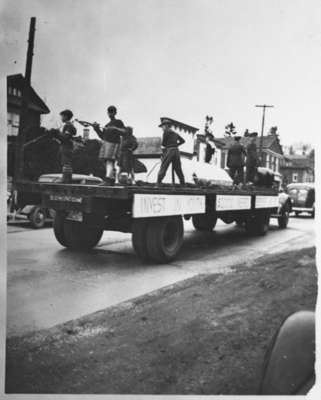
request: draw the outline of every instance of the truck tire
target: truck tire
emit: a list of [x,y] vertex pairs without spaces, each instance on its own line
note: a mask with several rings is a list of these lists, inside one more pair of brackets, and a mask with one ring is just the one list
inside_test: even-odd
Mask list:
[[311,216],[314,220],[315,216],[315,206],[313,203],[313,211],[311,212]]
[[173,216],[169,217],[152,218],[148,224],[147,233],[147,249],[149,256],[152,260],[160,263],[164,263],[173,260],[179,251],[182,245],[184,231],[182,217],[180,216]]
[[278,224],[280,229],[286,229],[288,225],[289,219],[289,211],[288,207],[286,207],[281,211],[281,215],[278,218]]
[[64,237],[66,245],[68,248],[81,251],[87,251],[95,247],[101,239],[103,232],[101,228],[92,227],[80,222],[72,221],[65,219],[64,222]]
[[32,227],[36,229],[39,229],[44,227],[45,226],[46,218],[46,211],[42,208],[40,206],[36,206],[30,214],[29,214],[28,218]]
[[144,260],[148,260],[149,257],[147,247],[147,243],[146,239],[147,235],[148,220],[147,218],[143,218],[141,219],[134,219],[132,225],[132,244],[135,251],[138,256]]
[[197,214],[192,216],[192,221],[194,228],[198,231],[204,231],[211,232],[215,227],[217,221],[217,217],[213,215],[205,214]]
[[250,216],[246,219],[245,226],[246,230],[250,235],[257,236],[264,236],[267,232],[269,228],[270,213],[261,213],[259,214]]
[[67,247],[67,244],[65,239],[64,230],[65,214],[57,211],[55,214],[53,222],[53,228],[56,239],[62,246]]

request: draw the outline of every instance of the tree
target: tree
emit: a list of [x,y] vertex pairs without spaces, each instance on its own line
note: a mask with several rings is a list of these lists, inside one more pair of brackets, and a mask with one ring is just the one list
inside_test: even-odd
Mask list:
[[272,127],[271,127],[269,131],[269,135],[273,135],[278,136],[277,129],[278,131],[278,127],[276,126]]
[[235,135],[237,134],[237,130],[236,132],[235,127],[233,123],[231,121],[231,123],[225,126],[225,135],[232,137],[230,136]]

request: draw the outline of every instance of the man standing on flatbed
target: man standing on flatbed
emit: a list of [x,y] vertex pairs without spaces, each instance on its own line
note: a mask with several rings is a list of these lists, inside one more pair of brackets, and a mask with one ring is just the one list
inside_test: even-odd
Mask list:
[[234,136],[234,143],[230,147],[228,151],[227,162],[227,166],[229,169],[230,175],[233,180],[234,184],[238,185],[239,183],[243,183],[244,177],[244,170],[246,151],[244,147],[240,142],[241,136]]
[[165,176],[169,166],[172,164],[174,171],[177,175],[179,179],[181,185],[185,185],[185,180],[181,165],[180,153],[178,147],[186,142],[183,138],[170,128],[170,121],[162,117],[160,126],[163,130],[162,146],[164,147],[161,165],[158,175],[157,183],[160,184]]
[[101,131],[98,123],[94,123],[93,126],[94,129],[98,135],[103,141],[99,154],[99,158],[105,163],[106,169],[105,185],[113,185],[115,182],[115,162],[117,158],[119,150],[121,139],[121,134],[125,134],[125,127],[121,119],[116,119],[117,110],[115,106],[109,106],[107,110],[108,115],[110,120]]
[[254,133],[250,134],[251,140],[247,147],[246,169],[246,181],[254,183],[256,175],[257,169],[259,163],[257,151],[256,140],[257,136],[258,136],[257,132],[252,132]]

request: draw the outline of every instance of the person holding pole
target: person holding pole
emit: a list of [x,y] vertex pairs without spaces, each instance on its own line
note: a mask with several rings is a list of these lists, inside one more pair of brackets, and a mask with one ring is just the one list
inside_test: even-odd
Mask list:
[[162,141],[163,153],[161,162],[161,166],[158,174],[157,183],[160,184],[165,176],[169,166],[172,165],[174,171],[178,177],[181,185],[185,185],[185,180],[184,175],[182,170],[180,154],[178,147],[186,142],[183,138],[170,128],[170,121],[162,117],[160,126],[163,130],[163,136]]

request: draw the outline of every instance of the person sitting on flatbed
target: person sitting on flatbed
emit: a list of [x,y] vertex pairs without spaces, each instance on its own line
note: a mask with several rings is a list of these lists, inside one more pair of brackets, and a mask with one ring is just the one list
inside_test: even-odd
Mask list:
[[108,115],[110,120],[102,130],[97,122],[92,125],[94,129],[98,135],[103,141],[99,154],[99,158],[105,163],[106,169],[106,173],[104,185],[114,185],[116,177],[115,170],[115,162],[118,156],[121,139],[121,134],[125,133],[125,128],[124,124],[121,119],[116,119],[117,110],[115,106],[109,106],[107,110]]
[[72,138],[76,135],[77,131],[75,127],[71,121],[73,117],[73,114],[71,110],[65,109],[60,114],[61,120],[64,124],[61,131],[51,130],[55,137],[60,143],[60,159],[62,167],[62,183],[72,183],[72,162],[73,142]]
[[174,170],[178,177],[181,185],[185,185],[185,180],[184,175],[182,170],[180,154],[178,147],[186,142],[183,138],[170,128],[170,121],[164,118],[165,119],[161,119],[161,124],[159,125],[163,130],[162,147],[163,145],[163,153],[161,161],[161,166],[159,171],[157,180],[157,184],[160,184],[165,176],[169,166],[172,165]]

